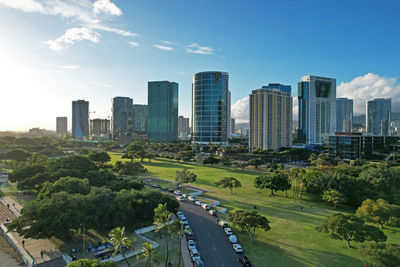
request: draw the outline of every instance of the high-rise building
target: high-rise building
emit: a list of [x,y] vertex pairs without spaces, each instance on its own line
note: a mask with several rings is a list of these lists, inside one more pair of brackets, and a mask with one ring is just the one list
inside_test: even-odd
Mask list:
[[303,141],[309,144],[318,144],[327,143],[330,135],[334,135],[336,130],[336,79],[307,75],[302,78],[298,85],[298,96],[299,132],[302,137]]
[[57,117],[56,120],[56,134],[59,136],[64,136],[68,134],[67,128],[68,130],[67,121],[67,117]]
[[249,98],[250,108],[250,121],[249,148],[251,152],[255,149],[264,150],[271,150],[278,151],[283,147],[292,147],[292,109],[293,101],[291,95],[291,87],[279,84],[270,84],[267,86],[263,86],[261,89],[253,90]]
[[182,116],[179,116],[178,119],[178,134],[179,138],[184,139],[186,139],[188,137],[189,133],[189,118],[186,118]]
[[133,100],[128,97],[114,97],[112,101],[112,120],[111,125],[113,138],[115,138],[119,135],[133,132]]
[[227,144],[230,136],[230,108],[229,75],[225,72],[218,72],[210,71],[197,73],[193,76],[192,89],[192,142],[203,144],[213,143],[220,144]]
[[366,132],[381,136],[390,136],[391,111],[391,98],[386,99],[382,98],[371,100],[366,102]]
[[231,134],[234,134],[235,132],[235,119],[233,118],[231,118],[230,128]]
[[336,101],[336,132],[352,132],[353,116],[353,101],[352,99],[344,98],[337,98]]
[[104,119],[96,118],[98,119],[94,119],[90,120],[90,134],[95,135],[109,135],[110,133],[110,120],[108,119]]
[[72,102],[72,136],[75,138],[80,138],[87,137],[89,133],[89,102],[84,100],[78,100]]
[[148,106],[146,105],[140,105],[136,104],[134,105],[133,106],[133,128],[134,132],[143,133],[145,133],[147,130],[148,110]]
[[173,141],[177,140],[178,134],[178,83],[166,81],[154,81],[152,82],[148,82],[148,114],[147,135],[149,140],[156,141]]

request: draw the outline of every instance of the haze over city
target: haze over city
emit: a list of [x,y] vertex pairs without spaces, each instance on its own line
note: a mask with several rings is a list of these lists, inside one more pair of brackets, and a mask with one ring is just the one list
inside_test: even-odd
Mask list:
[[0,0],[0,63],[1,79],[0,130],[27,131],[31,126],[55,130],[55,116],[71,116],[71,100],[82,99],[90,101],[91,116],[105,118],[111,116],[111,99],[115,96],[125,96],[133,98],[134,103],[147,104],[147,81],[166,80],[179,82],[179,115],[191,116],[191,93],[192,74],[206,70],[229,72],[229,86],[232,93],[232,116],[238,122],[248,122],[248,96],[251,91],[269,83],[278,82],[292,86],[294,121],[297,116],[297,82],[306,74],[337,78],[337,96],[354,98],[354,114],[365,114],[365,101],[379,97],[392,98],[392,111],[399,111],[400,95],[399,75],[400,63],[398,24],[398,12],[400,5],[398,1],[332,1],[281,1],[275,3],[267,1],[202,1],[110,1],[68,0],[50,1],[28,0],[21,1]]

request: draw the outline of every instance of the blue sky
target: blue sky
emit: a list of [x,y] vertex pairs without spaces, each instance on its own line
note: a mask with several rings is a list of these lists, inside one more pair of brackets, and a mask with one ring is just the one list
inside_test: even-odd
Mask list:
[[355,113],[363,113],[365,100],[376,97],[393,97],[392,109],[398,112],[400,100],[400,41],[398,11],[400,7],[400,1],[339,1],[317,0],[250,1],[206,0],[199,1],[183,0],[154,0],[150,1],[106,0],[0,0],[0,71],[5,75],[0,81],[1,98],[0,107],[0,130],[26,130],[32,127],[55,129],[55,116],[71,116],[71,100],[81,99],[90,100],[91,117],[106,117],[111,115],[111,98],[115,96],[128,96],[133,98],[134,102],[142,104],[147,102],[147,81],[158,80],[168,80],[179,82],[179,114],[190,117],[191,101],[191,79],[195,72],[207,70],[220,70],[230,73],[230,89],[232,93],[233,115],[243,121],[247,119],[246,98],[251,91],[273,81],[291,85],[293,97],[297,95],[297,83],[303,75],[311,74],[337,78],[338,95],[356,98]]

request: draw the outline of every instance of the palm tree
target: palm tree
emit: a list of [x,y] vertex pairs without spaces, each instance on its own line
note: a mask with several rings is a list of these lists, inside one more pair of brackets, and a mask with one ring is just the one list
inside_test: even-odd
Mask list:
[[182,251],[181,244],[181,238],[183,231],[183,226],[181,222],[177,220],[176,220],[169,226],[168,230],[172,238],[177,238],[177,239],[179,243],[179,252],[178,263],[178,267],[180,267],[181,257],[181,249]]
[[112,256],[113,258],[119,251],[122,254],[124,259],[129,267],[131,266],[125,256],[125,249],[131,249],[132,247],[131,242],[136,240],[132,240],[128,238],[125,234],[125,227],[119,228],[121,227],[117,227],[110,231],[109,236],[108,242],[112,244],[113,246],[114,252]]
[[166,243],[166,255],[165,266],[167,266],[168,262],[169,255],[168,238],[168,227],[171,216],[171,214],[167,209],[166,204],[167,203],[163,204],[159,203],[157,208],[154,209],[154,220],[153,225],[154,223],[157,227],[156,232],[160,232],[164,230],[165,231]]
[[155,257],[158,253],[158,251],[153,248],[152,244],[148,243],[144,243],[142,247],[142,251],[141,254],[138,255],[138,258],[147,258],[147,260],[145,264],[145,267],[151,267],[151,263],[152,261],[156,263],[158,262],[156,258]]

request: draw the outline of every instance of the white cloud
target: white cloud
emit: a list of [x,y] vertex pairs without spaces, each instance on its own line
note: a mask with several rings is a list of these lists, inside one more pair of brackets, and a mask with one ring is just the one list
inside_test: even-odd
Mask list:
[[70,70],[75,70],[81,67],[78,65],[65,65],[60,67],[63,69]]
[[169,46],[158,45],[154,45],[155,48],[166,51],[170,51],[174,50],[174,48]]
[[93,13],[97,15],[101,13],[103,13],[111,15],[118,16],[122,15],[122,11],[113,3],[108,0],[98,0],[94,2],[93,7]]
[[54,40],[50,40],[45,42],[45,44],[49,45],[50,48],[55,51],[59,51],[66,47],[70,45],[72,45],[83,40],[87,40],[93,42],[93,43],[97,43],[99,42],[99,38],[101,35],[97,32],[93,31],[92,29],[83,27],[78,27],[80,28],[73,28],[67,29],[67,31],[61,36]]
[[129,44],[130,45],[135,47],[140,45],[139,44],[139,43],[132,41],[128,42]]
[[24,12],[31,13],[45,13],[44,8],[42,4],[34,0],[0,0],[0,4],[11,8],[20,10]]
[[188,73],[181,71],[177,73],[180,75],[186,75]]
[[166,40],[160,42],[166,45],[177,45],[180,43],[169,41],[164,41]]
[[241,99],[240,99],[234,103],[231,107],[231,116],[236,119],[236,123],[244,123],[249,122],[249,96],[247,96]]
[[214,49],[210,47],[203,46],[199,46],[197,43],[193,43],[187,46],[186,47],[186,53],[191,53],[195,54],[208,55],[214,54]]
[[96,43],[100,41],[100,34],[96,31],[105,31],[110,32],[127,37],[134,37],[139,35],[122,29],[106,26],[105,23],[110,17],[121,16],[122,12],[111,0],[97,0],[93,2],[92,0],[0,0],[0,7],[4,6],[28,13],[37,13],[45,15],[59,16],[68,20],[66,25],[75,25],[71,28],[66,30],[65,34],[56,39],[51,39],[45,42],[52,50],[57,51],[61,50],[68,46],[83,40],[87,40]]
[[357,114],[365,114],[366,105],[366,101],[376,98],[392,98],[392,111],[400,111],[400,84],[396,78],[390,78],[382,77],[376,74],[368,73],[363,76],[359,76],[355,78],[349,82],[343,82],[338,86],[337,91],[337,97],[345,97],[353,99],[354,113]]

